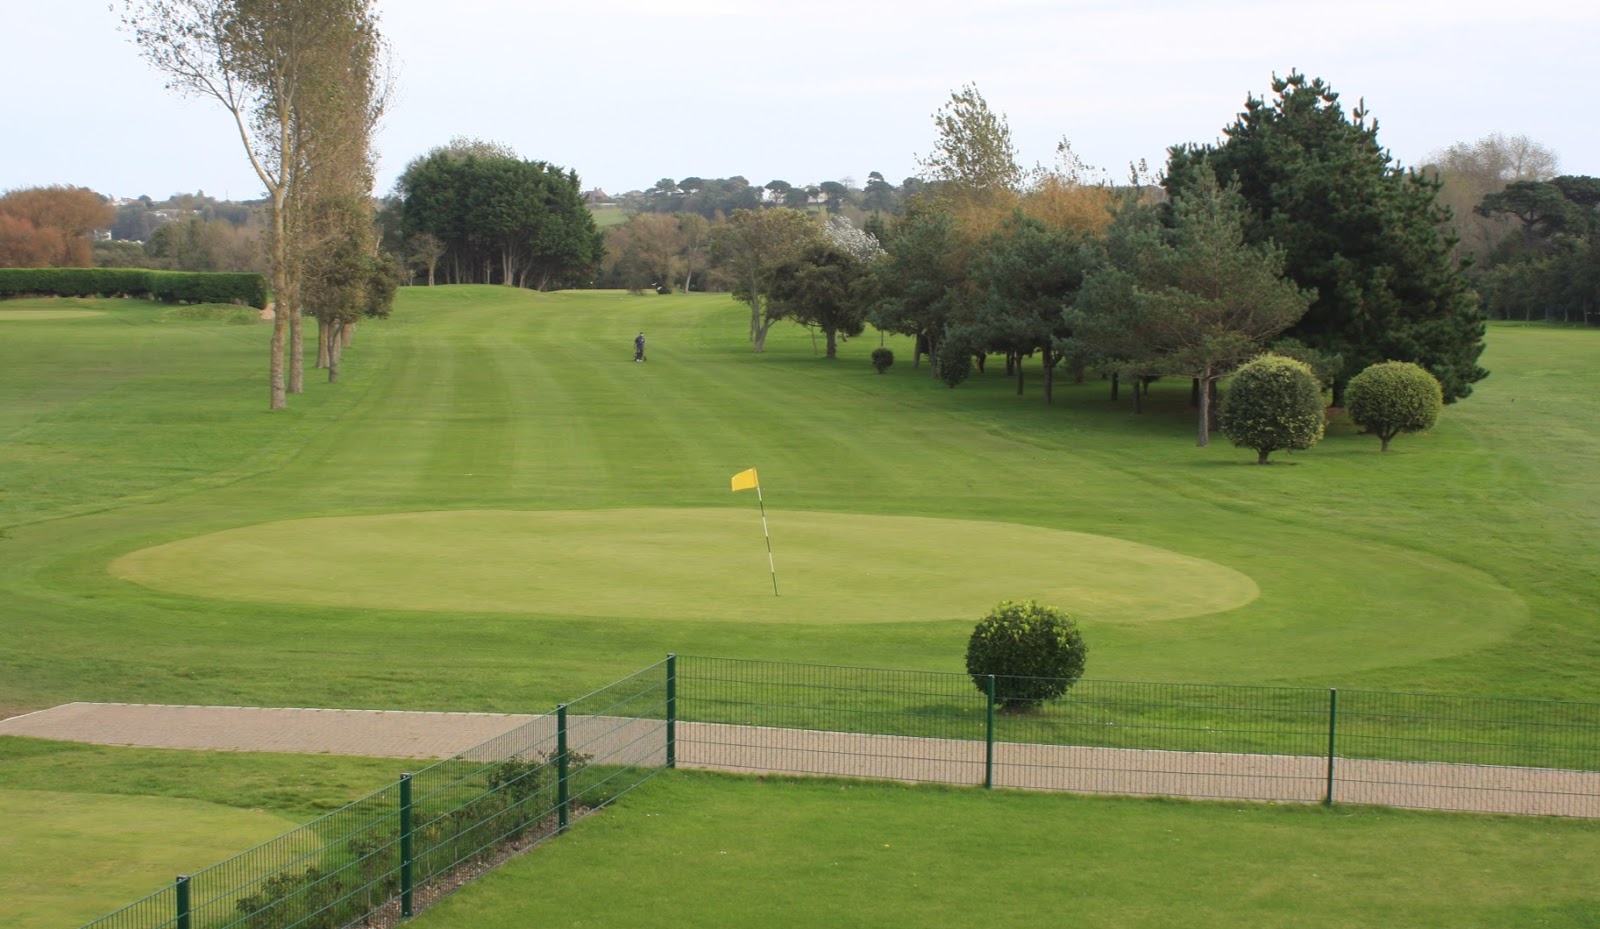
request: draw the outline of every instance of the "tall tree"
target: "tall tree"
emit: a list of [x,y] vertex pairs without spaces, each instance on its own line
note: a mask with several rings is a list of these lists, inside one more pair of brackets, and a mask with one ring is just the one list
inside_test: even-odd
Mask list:
[[146,60],[167,77],[169,90],[213,99],[231,115],[248,159],[267,194],[271,229],[271,268],[276,309],[269,360],[269,409],[286,408],[289,384],[284,363],[291,325],[299,325],[298,286],[289,222],[297,172],[307,169],[308,122],[297,118],[312,101],[301,99],[329,86],[338,70],[354,68],[368,74],[378,74],[383,44],[369,0],[323,0],[314,4],[292,0],[124,0],[124,20]]
[[1072,334],[1062,311],[1074,302],[1082,285],[1086,265],[1083,237],[1018,212],[981,244],[969,268],[975,294],[974,339],[1019,361],[1014,366],[1018,396],[1023,393],[1024,377],[1020,356],[1041,352],[1045,403],[1053,401],[1054,372],[1061,358],[1057,345]]
[[779,266],[774,272],[770,295],[776,315],[793,320],[801,325],[818,327],[824,334],[826,358],[836,358],[838,335],[857,336],[864,330],[866,310],[859,297],[857,283],[865,272],[866,263],[831,241],[818,241],[806,246],[796,258]]
[[1408,360],[1424,365],[1441,380],[1447,398],[1464,398],[1487,372],[1475,363],[1483,348],[1484,323],[1474,294],[1451,256],[1452,241],[1439,231],[1449,218],[1436,201],[1436,183],[1396,166],[1377,140],[1378,126],[1359,105],[1347,117],[1336,93],[1320,79],[1311,80],[1296,72],[1273,81],[1273,101],[1251,97],[1220,145],[1172,148],[1164,184],[1174,199],[1198,183],[1207,160],[1223,182],[1236,183],[1248,209],[1247,235],[1252,243],[1274,242],[1284,250],[1286,274],[1302,287],[1316,290],[1316,302],[1288,334],[1315,349],[1342,356],[1346,367],[1334,384],[1334,403],[1339,404],[1349,375],[1381,360]]
[[754,351],[761,352],[771,326],[786,313],[787,307],[770,299],[775,273],[779,267],[798,258],[807,246],[819,241],[821,233],[817,222],[806,213],[782,207],[760,210],[740,210],[735,212],[726,223],[714,229],[712,235],[714,249],[719,253],[732,276],[732,294],[751,308],[750,339]]
[[1488,216],[1474,210],[1485,197],[1498,192],[1513,182],[1549,180],[1554,174],[1559,160],[1553,151],[1523,135],[1508,136],[1502,133],[1492,133],[1470,143],[1459,142],[1429,155],[1422,170],[1440,181],[1439,203],[1450,211],[1452,232],[1459,240],[1456,246],[1457,255],[1481,263],[1510,231],[1510,221],[1504,217]]
[[886,257],[874,263],[871,281],[874,296],[868,319],[882,331],[912,336],[916,340],[918,360],[925,347],[933,361],[931,376],[937,377],[939,344],[965,288],[965,267],[954,258],[955,222],[948,212],[924,207],[913,209],[895,225]]
[[573,282],[587,283],[601,262],[604,251],[603,239],[582,199],[577,173],[544,162],[523,160],[501,147],[459,139],[409,163],[396,186],[402,199],[401,230],[407,238],[426,231],[446,244],[445,269],[454,283],[495,283],[544,289]]
[[[1140,250],[1117,272],[1132,280],[1132,288],[1087,288],[1079,301],[1085,314],[1132,315],[1145,342],[1137,354],[1158,373],[1188,376],[1201,383],[1197,445],[1209,445],[1211,384],[1260,352],[1276,337],[1305,314],[1313,296],[1283,277],[1283,255],[1269,245],[1249,245],[1244,236],[1244,206],[1236,191],[1223,188],[1203,163],[1195,172],[1192,182],[1171,206],[1172,224],[1159,235],[1142,237]],[[1131,312],[1121,307],[1096,305],[1093,301],[1120,297],[1136,304]]]
[[924,179],[941,187],[944,193],[961,198],[988,199],[1014,196],[1022,188],[1023,176],[1006,117],[992,110],[976,87],[969,84],[956,91],[933,117],[938,137],[932,152],[918,159]]
[[682,229],[678,218],[670,214],[638,213],[628,218],[626,222],[606,229],[606,262],[609,280],[635,293],[642,293],[645,289],[670,283],[676,275],[684,246]]

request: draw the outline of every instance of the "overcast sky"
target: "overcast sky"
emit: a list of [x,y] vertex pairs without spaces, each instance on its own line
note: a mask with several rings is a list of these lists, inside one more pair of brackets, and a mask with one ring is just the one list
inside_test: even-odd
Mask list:
[[[1272,74],[1296,69],[1328,80],[1350,106],[1362,98],[1380,123],[1380,141],[1408,165],[1445,146],[1496,132],[1525,135],[1557,152],[1562,173],[1600,175],[1600,105],[1596,101],[1600,3],[1595,0],[1348,0],[1329,4],[1161,0],[927,0],[923,3],[753,0],[590,0],[556,3],[510,0],[375,0],[398,67],[398,94],[379,136],[378,192],[388,192],[407,161],[460,135],[507,143],[523,156],[577,169],[584,186],[618,192],[650,186],[659,178],[744,176],[757,186],[775,178],[803,184],[883,173],[892,183],[916,172],[916,158],[934,145],[932,115],[960,85],[973,82],[1009,123],[1023,163],[1052,162],[1055,143],[1065,136],[1084,160],[1125,178],[1128,162],[1143,158],[1158,168],[1169,144],[1216,140],[1250,94],[1266,94]],[[261,195],[229,118],[214,102],[179,97],[142,61],[105,0],[0,0],[0,190],[51,184],[85,186],[116,197],[195,191],[239,200]]]

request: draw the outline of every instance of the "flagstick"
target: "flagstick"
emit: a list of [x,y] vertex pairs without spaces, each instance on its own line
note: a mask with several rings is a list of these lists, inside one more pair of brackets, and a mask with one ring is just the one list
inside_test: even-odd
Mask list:
[[755,486],[758,492],[758,501],[760,505],[763,530],[766,541],[769,557],[769,568],[771,572],[775,597],[779,596],[771,543],[764,508],[761,489],[759,483]]

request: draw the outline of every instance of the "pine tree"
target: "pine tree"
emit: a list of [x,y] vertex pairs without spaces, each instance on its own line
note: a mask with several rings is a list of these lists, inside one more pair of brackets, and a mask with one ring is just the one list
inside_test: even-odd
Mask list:
[[1223,181],[1236,183],[1250,211],[1249,234],[1253,242],[1271,241],[1284,251],[1286,276],[1318,294],[1309,311],[1286,335],[1322,352],[1341,355],[1345,366],[1333,385],[1337,406],[1350,375],[1376,362],[1399,359],[1419,363],[1439,378],[1448,399],[1464,398],[1487,372],[1476,364],[1483,347],[1484,323],[1475,295],[1450,256],[1453,242],[1439,231],[1449,215],[1434,199],[1438,184],[1398,167],[1377,141],[1378,125],[1359,104],[1347,117],[1336,94],[1324,81],[1295,73],[1273,80],[1274,101],[1251,97],[1221,145],[1172,148],[1165,183],[1174,197],[1195,184],[1200,163],[1207,160]]

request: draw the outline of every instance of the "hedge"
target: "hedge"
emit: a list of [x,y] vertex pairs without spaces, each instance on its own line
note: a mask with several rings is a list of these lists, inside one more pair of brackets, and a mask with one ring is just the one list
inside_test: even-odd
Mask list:
[[267,302],[267,285],[263,275],[256,273],[218,273],[161,271],[144,269],[82,268],[0,268],[0,298],[49,295],[81,297],[136,296],[172,303],[239,303],[263,309]]

